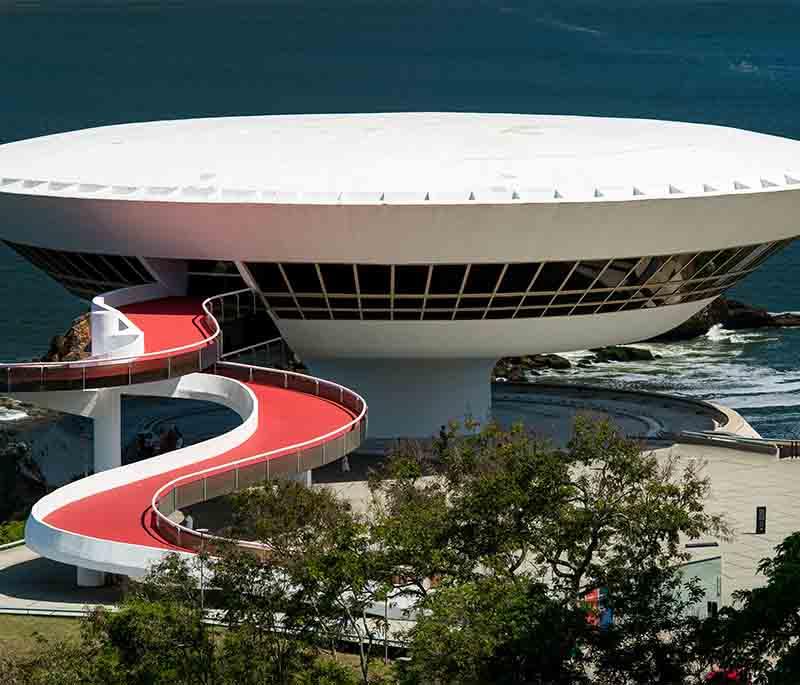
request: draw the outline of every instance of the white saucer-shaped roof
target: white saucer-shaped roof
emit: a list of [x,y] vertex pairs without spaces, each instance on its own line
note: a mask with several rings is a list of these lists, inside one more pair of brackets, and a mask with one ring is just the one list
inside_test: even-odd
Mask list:
[[271,116],[195,119],[117,125],[46,136],[0,146],[0,192],[67,197],[170,201],[317,204],[566,202],[611,201],[772,191],[800,186],[800,141],[716,126],[646,120],[503,114],[434,113]]
[[402,264],[562,261],[672,254],[764,243],[797,236],[800,207],[800,142],[728,128],[646,120],[500,114],[404,113],[242,117],[127,124],[59,134],[0,146],[0,239],[55,249],[177,259]]

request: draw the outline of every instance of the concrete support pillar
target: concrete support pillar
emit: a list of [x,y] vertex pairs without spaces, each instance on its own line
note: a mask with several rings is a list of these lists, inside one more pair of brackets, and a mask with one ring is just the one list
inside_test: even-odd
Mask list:
[[490,373],[495,363],[495,359],[382,359],[376,358],[340,359],[304,359],[314,375],[337,382],[361,394],[365,399],[369,408],[369,424],[368,435],[369,439],[404,438],[429,438],[438,434],[442,426],[453,420],[463,421],[467,415],[483,423],[490,417],[491,399]]
[[311,470],[307,470],[289,476],[289,479],[301,483],[307,487],[310,487],[312,484],[312,474]]
[[[93,420],[94,454],[94,469],[95,473],[121,466],[121,391],[117,389],[104,389],[97,392],[95,403],[90,412],[90,416]],[[82,587],[99,587],[104,585],[106,581],[106,573],[77,566],[77,586]]]
[[105,585],[106,575],[103,571],[98,571],[81,567],[77,567],[77,585],[80,587],[100,587]]
[[90,415],[93,420],[94,452],[94,471],[98,472],[121,466],[121,391],[117,389],[106,389],[97,392],[96,402]]

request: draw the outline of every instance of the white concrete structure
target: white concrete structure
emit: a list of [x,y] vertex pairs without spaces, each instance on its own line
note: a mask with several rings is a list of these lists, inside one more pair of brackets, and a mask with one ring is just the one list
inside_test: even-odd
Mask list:
[[[562,351],[637,340],[663,333],[692,315],[800,232],[795,219],[800,209],[800,142],[720,127],[656,121],[494,114],[409,113],[405,114],[281,116],[171,121],[113,126],[56,135],[0,146],[0,236],[75,292],[95,294],[97,256],[130,258],[117,266],[121,279],[99,278],[118,286],[166,280],[210,295],[214,278],[257,288],[273,325],[313,371],[360,391],[370,405],[371,436],[430,435],[450,419],[469,414],[483,419],[489,412],[489,371],[494,360],[504,355]],[[71,267],[61,273],[58,255],[65,254]]]

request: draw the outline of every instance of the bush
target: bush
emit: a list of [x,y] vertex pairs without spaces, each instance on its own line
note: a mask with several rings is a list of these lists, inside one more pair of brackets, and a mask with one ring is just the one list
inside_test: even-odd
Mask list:
[[0,525],[0,545],[18,541],[24,539],[24,533],[25,521],[11,521],[1,524]]

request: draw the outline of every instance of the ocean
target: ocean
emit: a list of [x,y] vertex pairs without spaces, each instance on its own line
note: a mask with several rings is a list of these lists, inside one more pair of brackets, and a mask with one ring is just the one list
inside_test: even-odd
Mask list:
[[[7,1],[0,4],[0,142],[98,125],[157,119],[248,114],[424,110],[548,113],[657,118],[722,124],[800,139],[800,1],[694,1],[684,0],[523,2],[519,1],[425,2],[371,0],[224,2]],[[660,358],[654,362],[597,366],[561,374],[568,379],[670,391],[721,402],[738,410],[766,437],[800,436],[800,330],[728,331],[716,328],[703,338],[688,343],[648,345]],[[0,245],[0,323],[0,359],[17,360],[44,353],[51,338],[87,307]],[[793,244],[728,294],[774,312],[800,310],[800,287],[794,268],[800,259],[800,243]]]

